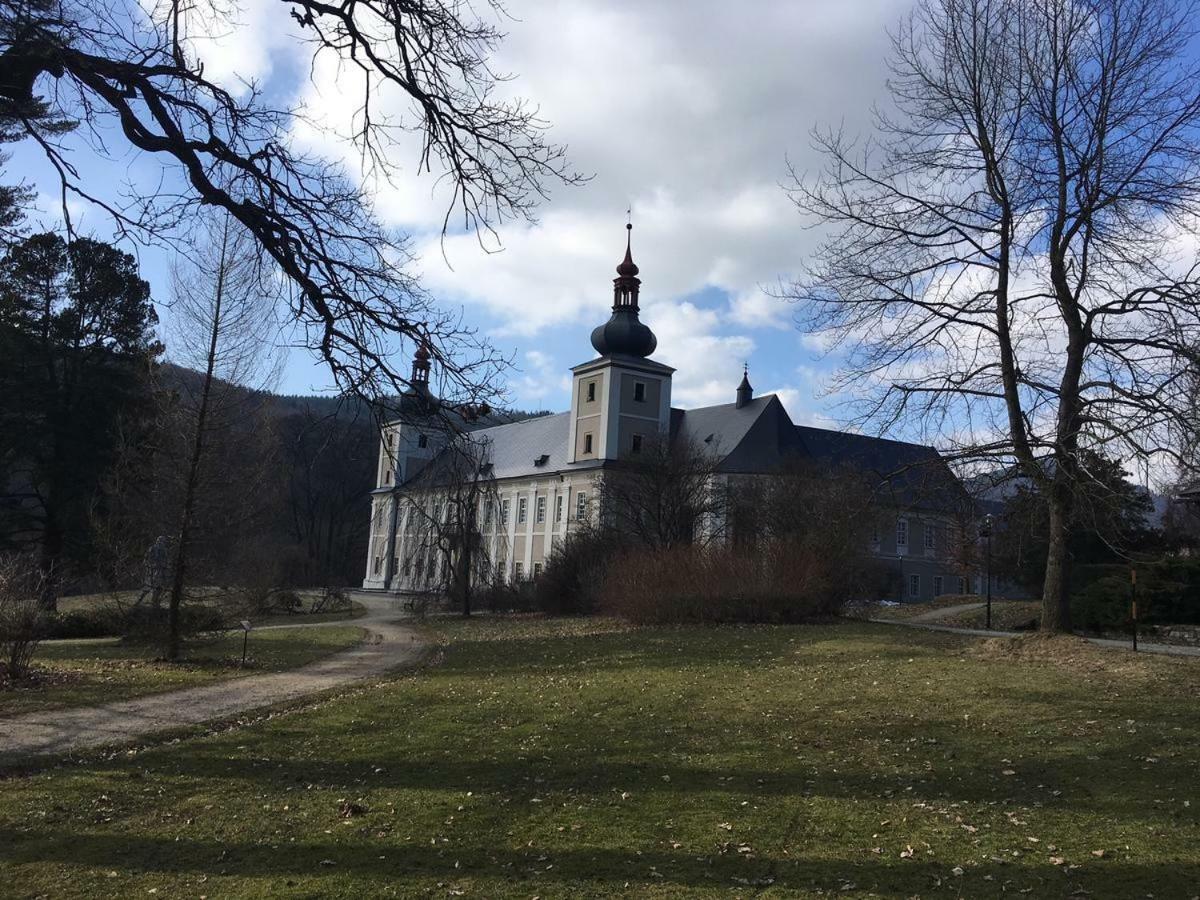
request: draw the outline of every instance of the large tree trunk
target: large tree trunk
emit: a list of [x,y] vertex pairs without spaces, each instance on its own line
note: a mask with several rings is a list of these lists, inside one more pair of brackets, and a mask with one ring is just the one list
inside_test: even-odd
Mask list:
[[1061,483],[1061,477],[1056,479],[1049,492],[1049,542],[1042,601],[1041,630],[1049,633],[1066,632],[1071,630],[1069,595],[1069,554],[1067,545],[1068,523],[1071,512],[1071,485]]

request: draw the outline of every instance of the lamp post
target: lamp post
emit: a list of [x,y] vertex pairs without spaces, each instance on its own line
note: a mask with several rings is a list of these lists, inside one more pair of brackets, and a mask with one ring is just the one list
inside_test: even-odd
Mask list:
[[991,572],[992,536],[994,525],[994,520],[992,514],[986,514],[979,532],[981,537],[985,539],[986,543],[986,629],[990,630],[992,626],[992,593]]

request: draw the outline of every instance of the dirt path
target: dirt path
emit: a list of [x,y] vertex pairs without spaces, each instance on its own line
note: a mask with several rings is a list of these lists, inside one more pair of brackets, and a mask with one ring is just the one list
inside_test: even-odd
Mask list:
[[395,601],[385,597],[357,597],[369,607],[367,616],[349,620],[314,623],[311,627],[354,625],[364,628],[368,635],[361,644],[295,670],[241,678],[195,688],[157,694],[99,706],[42,711],[0,719],[0,758],[60,753],[131,741],[155,732],[212,721],[377,676],[395,668],[417,663],[426,649],[414,630],[394,622],[403,615]]
[[[934,624],[923,620],[931,613],[908,620],[889,619],[876,617],[867,620],[875,623],[969,636],[986,637],[1017,637],[1030,632],[1005,631],[958,627]],[[1172,645],[1139,641],[1138,650],[1145,653],[1177,656],[1200,657],[1200,647]],[[1085,640],[1102,647],[1132,651],[1131,641],[1125,641],[1084,636]],[[952,610],[961,611],[976,608],[979,604],[968,604],[960,607],[947,607],[937,611],[938,615],[934,620],[942,614],[950,615]]]

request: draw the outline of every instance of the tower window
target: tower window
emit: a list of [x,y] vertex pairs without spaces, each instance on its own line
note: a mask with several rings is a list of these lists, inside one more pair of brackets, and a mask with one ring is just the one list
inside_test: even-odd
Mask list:
[[639,434],[634,434],[632,437],[631,451],[635,454],[640,454],[642,450],[643,440],[643,435]]
[[634,402],[645,402],[646,398],[646,384],[643,382],[635,382],[634,387]]
[[593,452],[593,437],[591,433],[586,433],[584,436],[584,453],[589,454]]
[[596,398],[596,383],[592,381],[587,383],[587,402],[593,402]]
[[418,437],[418,448],[426,448],[428,445],[428,436],[424,434],[420,434]]

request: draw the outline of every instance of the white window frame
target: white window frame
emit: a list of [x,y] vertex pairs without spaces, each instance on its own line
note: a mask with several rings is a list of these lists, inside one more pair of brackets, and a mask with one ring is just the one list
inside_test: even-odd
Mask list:
[[518,498],[517,515],[517,524],[525,524],[528,520],[528,498],[524,497]]
[[564,497],[562,494],[558,494],[556,498],[554,521],[556,524],[562,522],[564,505]]
[[907,518],[898,518],[896,524],[896,543],[897,553],[907,550],[909,543],[909,524]]
[[535,500],[535,524],[544,524],[546,517],[546,495],[538,495]]
[[921,585],[921,576],[917,573],[909,573],[908,596],[912,598],[920,597]]
[[519,561],[514,563],[514,581],[519,582],[523,580],[523,563]]
[[507,525],[509,522],[510,510],[511,512],[510,498],[506,497],[501,499],[500,516],[502,525]]
[[576,521],[582,521],[587,517],[589,504],[588,492],[580,491],[576,495]]
[[933,595],[935,599],[944,593],[944,580],[942,575],[935,575],[933,578]]
[[936,542],[935,525],[931,522],[925,522],[923,530],[923,545],[926,555],[933,555],[936,551]]
[[534,580],[538,579],[542,573],[543,569],[543,564],[540,562],[534,562],[533,565],[533,574],[532,576]]

